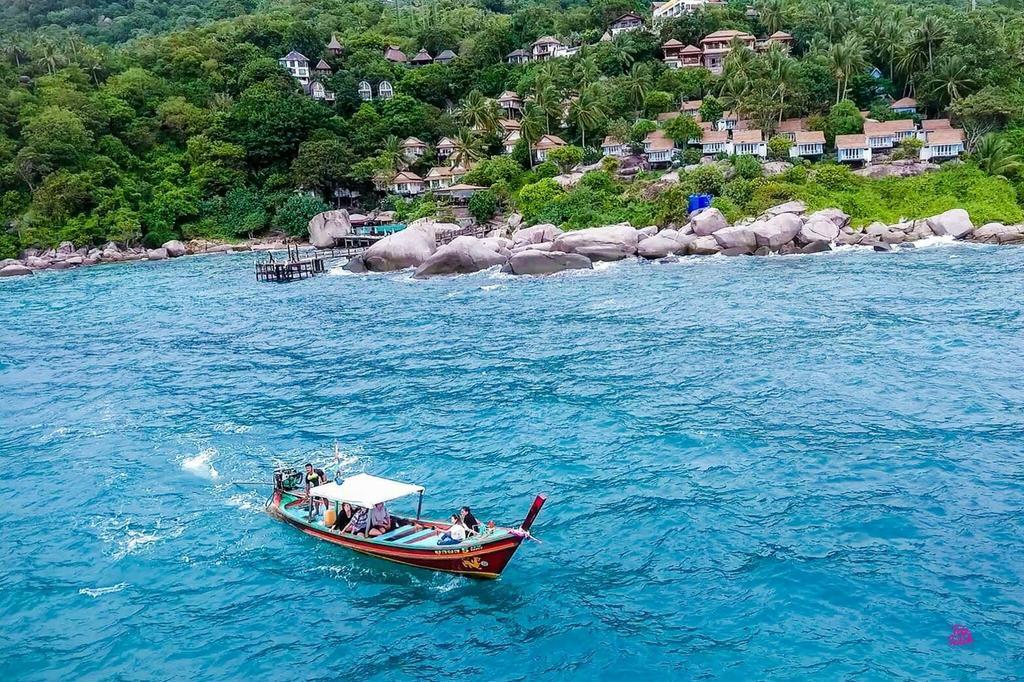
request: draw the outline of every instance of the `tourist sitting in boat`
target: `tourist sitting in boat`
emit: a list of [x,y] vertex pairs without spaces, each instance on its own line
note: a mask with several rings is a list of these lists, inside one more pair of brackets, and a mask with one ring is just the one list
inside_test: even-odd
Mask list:
[[377,503],[370,512],[370,527],[367,533],[367,537],[375,537],[384,534],[392,529],[392,519],[384,503]]
[[344,502],[341,506],[334,524],[333,529],[344,532],[349,523],[352,519],[353,515],[353,511],[352,507],[348,502]]
[[479,534],[480,530],[480,525],[478,520],[473,514],[468,506],[463,506],[460,510],[460,520],[465,527],[469,534]]
[[366,537],[368,514],[368,510],[361,507],[356,507],[352,517],[346,527],[342,532],[347,532],[360,537]]
[[462,525],[461,521],[457,515],[452,515],[450,519],[451,525],[449,529],[438,538],[437,545],[453,545],[458,544],[466,539],[466,527]]

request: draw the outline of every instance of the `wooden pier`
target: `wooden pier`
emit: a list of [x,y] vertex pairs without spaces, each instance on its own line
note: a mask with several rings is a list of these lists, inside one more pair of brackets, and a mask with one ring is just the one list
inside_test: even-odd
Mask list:
[[286,260],[276,260],[272,253],[268,254],[268,259],[257,261],[255,267],[257,281],[278,282],[287,282],[309,278],[326,272],[325,258],[316,254],[305,257],[300,256],[298,246],[288,245],[288,254]]

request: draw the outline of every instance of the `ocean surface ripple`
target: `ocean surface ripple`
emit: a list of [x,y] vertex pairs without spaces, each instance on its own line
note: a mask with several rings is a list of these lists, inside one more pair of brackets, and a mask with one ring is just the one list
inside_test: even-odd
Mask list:
[[[631,262],[545,278],[514,278],[491,272],[420,282],[403,273],[360,277],[340,273],[288,285],[257,284],[250,254],[98,267],[0,282],[0,511],[0,627],[0,679],[439,679],[617,679],[630,674],[678,679],[1008,679],[1024,673],[1024,249],[947,245],[882,254],[849,252],[779,258],[702,258],[664,266]],[[267,480],[273,461],[328,463],[337,440],[346,472],[367,471],[426,485],[425,513],[437,519],[468,502],[481,518],[516,523],[538,491],[551,496],[533,531],[543,542],[525,544],[499,582],[477,582],[372,560],[308,538],[262,513],[268,489],[234,483]],[[950,646],[953,625],[970,628],[973,644]]]

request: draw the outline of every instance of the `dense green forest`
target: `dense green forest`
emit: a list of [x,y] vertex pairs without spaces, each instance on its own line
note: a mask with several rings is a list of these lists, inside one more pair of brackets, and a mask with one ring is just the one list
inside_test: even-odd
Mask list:
[[[1014,186],[1021,184],[1019,151],[1024,147],[1024,14],[1018,4],[959,4],[824,0],[762,0],[753,19],[741,2],[668,21],[654,31],[629,33],[603,43],[598,39],[613,20],[629,9],[650,15],[647,5],[626,0],[583,2],[478,0],[389,3],[355,0],[261,2],[220,0],[200,5],[174,0],[87,2],[16,0],[0,10],[0,258],[31,245],[139,240],[155,245],[177,236],[241,237],[273,229],[300,234],[309,216],[325,207],[334,187],[358,189],[371,207],[380,199],[373,184],[402,164],[397,143],[409,135],[431,142],[452,136],[462,157],[479,162],[470,180],[493,188],[475,201],[474,212],[485,215],[502,202],[513,203],[530,215],[577,227],[626,214],[641,222],[674,217],[688,189],[711,190],[736,213],[788,195],[878,203],[866,213],[890,215],[905,191],[880,189],[833,166],[794,169],[787,177],[768,179],[751,169],[720,180],[712,170],[686,175],[674,192],[644,197],[650,178],[626,187],[610,173],[598,173],[570,193],[553,184],[557,163],[532,167],[522,142],[511,157],[492,158],[501,150],[494,96],[509,89],[531,97],[521,133],[526,141],[552,131],[573,144],[562,161],[597,160],[595,145],[608,132],[636,140],[654,125],[649,120],[689,99],[702,98],[745,115],[767,129],[783,116],[816,116],[828,136],[860,130],[859,108],[886,114],[881,98],[913,95],[930,116],[950,114],[967,132],[974,160],[928,179],[949,203],[960,192],[993,199],[980,210],[997,218],[1020,218]],[[737,28],[763,36],[784,28],[796,38],[793,53],[735,50],[720,78],[702,69],[668,70],[661,62],[660,44],[673,37],[689,45],[720,28]],[[309,99],[276,61],[292,49],[329,62],[335,71],[326,83],[338,98],[331,105]],[[586,46],[578,56],[518,66],[505,64],[505,55],[544,34]],[[407,52],[454,50],[458,56],[451,64],[411,68],[382,58],[388,44]],[[394,83],[395,98],[363,103],[356,92],[359,80]],[[431,211],[431,198],[398,206],[405,217]],[[335,33],[344,53],[333,57],[324,48]]]

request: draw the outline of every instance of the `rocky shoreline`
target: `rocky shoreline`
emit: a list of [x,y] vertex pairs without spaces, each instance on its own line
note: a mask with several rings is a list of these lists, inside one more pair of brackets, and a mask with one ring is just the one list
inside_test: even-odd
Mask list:
[[929,237],[944,236],[966,241],[1001,244],[1024,244],[1024,225],[985,224],[976,228],[965,209],[953,209],[932,217],[892,224],[875,223],[860,231],[850,227],[850,216],[838,209],[826,209],[809,213],[803,202],[790,202],[773,207],[757,218],[747,218],[731,226],[719,209],[711,208],[693,214],[685,226],[660,229],[656,226],[636,228],[626,223],[566,232],[549,223],[523,227],[521,216],[515,214],[483,238],[461,236],[442,246],[436,246],[436,234],[459,227],[422,218],[370,247],[363,255],[352,259],[343,267],[352,272],[384,272],[414,268],[414,278],[471,273],[499,265],[503,272],[519,275],[549,274],[570,269],[591,269],[594,262],[620,260],[633,257],[665,262],[687,255],[761,256],[824,252],[843,245],[857,245],[884,252]]
[[54,249],[28,249],[22,253],[20,259],[0,259],[0,277],[22,276],[45,270],[64,270],[100,264],[149,260],[156,261],[185,256],[196,255],[253,251],[285,250],[285,244],[280,241],[267,241],[261,240],[234,244],[198,239],[185,242],[177,240],[168,241],[159,248],[130,247],[109,242],[101,248],[76,248],[72,242],[64,242]]

